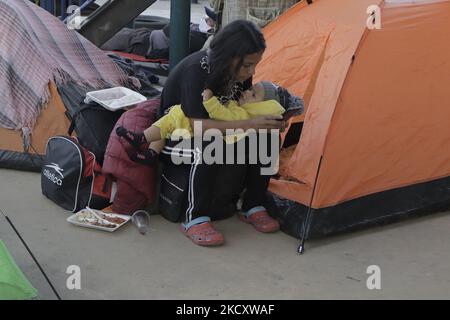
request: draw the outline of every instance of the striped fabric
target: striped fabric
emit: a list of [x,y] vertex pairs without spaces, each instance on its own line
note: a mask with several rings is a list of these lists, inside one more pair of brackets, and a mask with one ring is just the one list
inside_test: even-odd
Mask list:
[[40,112],[48,101],[50,94],[48,87],[49,82],[53,81],[58,85],[69,81],[73,81],[81,85],[87,85],[97,88],[124,85],[127,80],[126,74],[118,67],[100,50],[73,30],[69,30],[62,22],[28,0],[0,0],[0,127],[11,129],[21,129],[25,132],[32,129]]

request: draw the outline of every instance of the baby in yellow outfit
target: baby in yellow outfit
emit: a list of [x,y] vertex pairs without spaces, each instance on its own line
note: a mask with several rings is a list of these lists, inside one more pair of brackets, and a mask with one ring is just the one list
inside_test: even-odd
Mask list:
[[[262,81],[255,84],[248,90],[243,92],[238,102],[233,101],[229,101],[226,106],[222,105],[216,97],[212,94],[211,90],[207,89],[203,92],[203,104],[211,119],[227,121],[245,120],[259,116],[270,115],[281,115],[287,110],[279,103],[282,102],[289,108],[290,104],[303,109],[303,102],[300,98],[290,95],[286,90],[271,83]],[[122,127],[117,128],[116,132],[118,136],[122,137],[137,148],[144,143],[150,143],[171,138],[189,138],[194,134],[189,120],[183,112],[181,105],[175,105],[170,109],[168,113],[157,121],[143,132],[139,134],[129,131]],[[151,144],[148,152],[129,154],[130,158],[135,161],[147,164],[152,164],[156,158],[163,144],[158,143],[158,148],[152,148]],[[235,136],[232,137],[228,136],[227,142],[232,142],[236,141]]]

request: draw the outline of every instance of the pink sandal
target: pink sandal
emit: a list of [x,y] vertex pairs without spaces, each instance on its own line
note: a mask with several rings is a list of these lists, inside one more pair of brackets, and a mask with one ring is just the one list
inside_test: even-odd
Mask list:
[[249,211],[250,213],[245,214],[241,214],[239,217],[241,221],[246,222],[244,223],[252,224],[257,231],[264,233],[269,233],[278,231],[280,228],[279,222],[269,216],[266,210],[262,207],[257,207],[258,211],[251,212],[253,209]]
[[223,235],[218,231],[214,228],[211,222],[203,222],[203,223],[192,225],[187,230],[183,224],[180,225],[180,231],[184,234],[189,238],[196,244],[202,246],[218,246],[223,244],[225,240]]

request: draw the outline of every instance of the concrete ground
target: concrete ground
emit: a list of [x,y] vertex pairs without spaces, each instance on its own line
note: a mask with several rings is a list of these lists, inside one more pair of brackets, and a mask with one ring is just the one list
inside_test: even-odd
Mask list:
[[[153,4],[146,10],[141,14],[145,15],[158,16],[163,17],[170,18],[170,0],[158,0]],[[205,0],[198,0],[197,3],[191,3],[191,22],[198,23],[205,13],[204,6],[209,6],[209,1]],[[108,0],[96,0],[96,3],[100,5],[104,4]],[[190,0],[185,0],[188,1]]]
[[[178,225],[169,222],[158,216],[151,216],[151,230],[144,236],[139,234],[131,223],[112,233],[74,226],[65,221],[70,213],[55,205],[40,193],[40,174],[0,169],[0,208],[13,222],[42,266],[63,299],[450,299],[450,256],[447,249],[450,242],[450,211],[379,228],[307,242],[307,251],[302,257],[296,254],[297,240],[283,233],[263,234],[257,232],[234,217],[217,223],[217,228],[225,234],[227,242],[223,247],[205,248],[194,245],[178,231]],[[33,261],[5,219],[0,214],[0,237],[6,244],[19,266],[39,292],[39,299],[56,299],[54,295]],[[381,290],[369,290],[365,284],[369,276],[366,272],[369,265],[378,265],[381,271]],[[66,284],[69,275],[65,272],[70,265],[79,265],[81,272],[81,290],[68,290]]]

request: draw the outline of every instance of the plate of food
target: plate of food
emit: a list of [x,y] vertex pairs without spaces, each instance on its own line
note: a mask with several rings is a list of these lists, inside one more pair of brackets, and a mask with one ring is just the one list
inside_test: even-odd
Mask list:
[[101,230],[105,231],[112,232],[116,230],[128,222],[131,218],[131,216],[112,213],[106,213],[100,210],[93,209],[86,207],[88,208],[83,209],[67,218],[67,221],[72,224],[79,226]]

